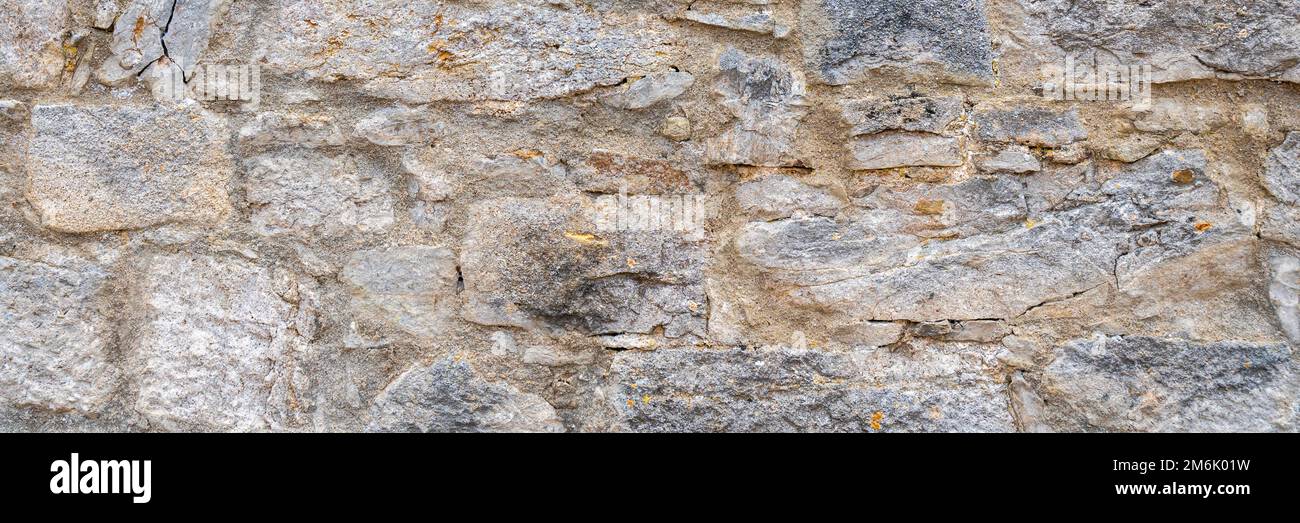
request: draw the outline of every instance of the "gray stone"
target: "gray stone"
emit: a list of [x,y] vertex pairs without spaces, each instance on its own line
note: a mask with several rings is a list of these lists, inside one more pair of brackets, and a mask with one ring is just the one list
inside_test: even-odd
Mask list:
[[1153,103],[1150,109],[1141,113],[1139,118],[1134,123],[1134,127],[1141,131],[1152,132],[1179,131],[1188,131],[1196,133],[1204,133],[1221,127],[1227,123],[1227,119],[1216,109],[1212,107],[1164,98]]
[[994,155],[980,161],[979,165],[982,170],[995,173],[1001,172],[1019,174],[1042,171],[1041,161],[1024,146],[1010,146]]
[[226,186],[234,168],[225,146],[228,131],[224,119],[195,107],[181,109],[159,106],[138,107],[59,105],[34,106],[31,119],[35,134],[27,154],[30,177],[28,197],[44,226],[58,231],[78,233],[141,228],[170,223],[214,223],[223,219],[230,210]]
[[112,55],[102,63],[96,77],[107,85],[120,85],[133,80],[149,67],[174,68],[188,79],[193,74],[221,17],[229,4],[229,0],[132,0],[123,10],[116,23],[109,49]]
[[664,69],[663,60],[671,48],[664,44],[663,23],[650,17],[567,9],[546,0],[528,0],[506,4],[436,4],[389,2],[322,6],[314,0],[290,0],[278,4],[266,42],[267,63],[274,71],[328,81],[355,80],[371,95],[418,104],[434,101],[529,100],[561,97],[619,83],[626,78]]
[[117,369],[111,361],[112,327],[102,301],[107,281],[107,273],[95,264],[71,257],[57,256],[46,260],[30,261],[0,256],[0,402],[7,406],[94,415],[98,413],[116,388]]
[[900,69],[918,76],[936,75],[950,82],[975,85],[992,84],[992,53],[988,32],[984,1],[936,0],[882,0],[867,2],[852,0],[819,0],[802,4],[800,27],[804,44],[805,59],[824,82],[842,84],[857,80],[875,70],[887,67]]
[[1072,341],[1057,349],[1054,360],[1043,371],[1035,386],[1045,403],[1044,421],[1058,430],[1079,431],[1149,431],[1153,432],[1220,431],[1294,431],[1297,414],[1292,404],[1300,386],[1291,349],[1284,343],[1262,344],[1229,341],[1210,343],[1195,343],[1179,340],[1138,337],[1101,337]]
[[1078,2],[1067,0],[1020,0],[1019,4],[1031,18],[1027,23],[1045,36],[1045,43],[1084,60],[1096,59],[1124,64],[1147,64],[1153,68],[1153,82],[1161,83],[1210,78],[1270,78],[1296,82],[1300,80],[1297,64],[1300,60],[1300,33],[1296,22],[1300,15],[1300,5],[1285,1],[1248,2],[1248,8],[1238,2],[1223,0],[1170,0],[1159,2],[1124,0],[1109,2]]
[[806,86],[803,74],[771,58],[750,56],[734,49],[728,49],[719,58],[719,76],[715,88],[721,104],[737,119],[731,128],[708,142],[708,162],[715,164],[736,164],[762,166],[781,166],[794,164],[794,140],[798,126],[807,111]]
[[811,186],[790,177],[781,175],[774,175],[743,183],[736,190],[736,199],[742,210],[759,218],[766,219],[786,218],[797,212],[833,216],[845,205],[842,201],[824,189]]
[[1104,153],[1107,159],[1129,163],[1135,162],[1148,156],[1160,148],[1162,140],[1155,136],[1144,134],[1136,134],[1128,137],[1116,144],[1106,149]]
[[930,97],[910,96],[848,100],[841,103],[843,120],[852,126],[851,136],[867,135],[889,130],[899,130],[940,134],[963,113],[963,101],[958,97]]
[[891,132],[853,139],[849,144],[852,156],[848,163],[848,168],[858,170],[874,170],[913,166],[957,167],[965,163],[960,138],[917,133]]
[[59,80],[64,66],[64,57],[62,45],[64,32],[70,28],[67,3],[41,0],[0,0],[0,86],[38,89],[51,87]]
[[268,236],[292,235],[305,238],[330,239],[355,233],[370,234],[386,231],[394,222],[392,185],[380,169],[361,157],[348,154],[331,155],[309,150],[301,150],[262,155],[247,159],[249,175],[244,188],[247,201],[256,205],[250,218],[257,233]]
[[460,262],[464,280],[464,318],[478,324],[509,326],[543,330],[563,328],[591,335],[629,333],[648,334],[660,328],[668,338],[703,334],[706,306],[702,280],[703,246],[673,231],[620,231],[598,232],[582,216],[581,204],[570,200],[502,198],[473,205],[470,215],[470,227],[462,244]]
[[428,144],[444,136],[446,132],[443,126],[425,109],[417,108],[394,107],[377,110],[371,113],[356,124],[355,134],[374,144],[384,146],[393,146],[423,144]]
[[240,261],[188,254],[176,255],[156,255],[143,260],[140,279],[132,294],[139,297],[131,314],[127,359],[137,393],[134,408],[152,428],[171,431],[255,431],[279,427],[292,397],[287,365],[296,337],[291,327],[294,309],[275,292],[276,285],[269,270]]
[[[1020,177],[976,178],[953,185],[919,186],[901,190],[878,190],[860,204],[871,210],[844,224],[818,217],[747,223],[734,240],[740,257],[789,287],[781,293],[794,303],[817,310],[850,311],[858,319],[924,321],[1013,319],[1040,305],[1113,283],[1127,284],[1161,264],[1196,251],[1200,246],[1250,235],[1244,227],[1233,225],[1236,214],[1221,201],[1217,186],[1202,177],[1186,184],[1173,181],[1170,174],[1181,170],[1203,173],[1206,158],[1200,151],[1168,151],[1126,167],[1093,185],[1080,180],[1060,189],[1070,197],[1037,204],[1042,195],[1028,192]],[[1029,216],[1030,209],[1044,209],[1037,216]],[[1215,223],[1213,233],[1201,225]]]
[[1087,139],[1089,133],[1082,125],[1076,110],[1060,111],[1031,107],[1020,107],[1011,109],[980,109],[975,112],[974,118],[981,140],[1004,143],[1017,143],[1030,146],[1057,147]]
[[1014,427],[1007,407],[1005,386],[979,366],[992,364],[990,359],[968,349],[950,346],[910,357],[880,349],[857,349],[849,351],[826,351],[786,347],[754,349],[663,349],[650,352],[622,352],[615,356],[607,396],[615,418],[625,430],[648,432],[724,431],[749,432],[1013,431]]
[[523,393],[509,384],[490,382],[479,376],[467,362],[449,358],[441,358],[430,364],[413,366],[386,387],[376,400],[370,414],[371,419],[366,431],[378,432],[564,432],[552,406],[535,394]]
[[1263,177],[1264,185],[1274,197],[1283,202],[1292,205],[1300,205],[1300,132],[1290,132],[1284,142],[1270,151],[1265,166]]
[[654,73],[634,81],[625,89],[607,96],[603,99],[604,103],[614,107],[633,110],[646,108],[663,101],[673,99],[682,94],[694,84],[694,76],[689,73],[676,71],[661,73]]
[[346,138],[333,117],[328,115],[296,113],[264,112],[257,115],[240,128],[238,138],[241,146],[252,148],[278,148],[290,146],[309,147],[316,148],[341,146],[346,143]]
[[771,11],[766,9],[754,11],[752,6],[723,4],[709,5],[703,1],[698,5],[692,4],[688,10],[683,13],[683,18],[697,23],[729,29],[764,34],[770,34],[777,38],[784,38],[790,33],[791,29],[788,25],[780,22],[772,15]]
[[455,256],[449,249],[423,246],[414,246],[355,252],[340,273],[340,279],[351,287],[354,307],[363,315],[377,323],[390,323],[398,329],[419,336],[432,337],[441,334],[446,320],[454,315],[457,307],[455,296],[458,275]]

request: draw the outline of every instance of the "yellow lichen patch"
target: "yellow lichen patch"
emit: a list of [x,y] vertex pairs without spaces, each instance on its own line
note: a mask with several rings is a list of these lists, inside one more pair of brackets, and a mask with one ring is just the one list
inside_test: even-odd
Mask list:
[[564,236],[583,245],[590,245],[605,246],[609,243],[595,235],[587,233],[565,232]]
[[1171,175],[1171,180],[1176,183],[1181,184],[1191,184],[1195,179],[1195,172],[1189,169],[1180,169],[1174,171]]
[[936,200],[922,199],[917,202],[913,210],[918,214],[923,215],[935,215],[942,214],[944,209],[944,200]]
[[643,395],[641,399],[643,404],[649,404],[651,400],[651,396],[649,395]]
[[881,430],[881,422],[883,421],[884,415],[882,411],[877,411],[872,414],[870,425],[872,429],[877,431]]
[[1199,233],[1203,233],[1207,231],[1213,227],[1213,224],[1205,221],[1199,221],[1194,224],[1194,229]]
[[1039,222],[1031,218],[1027,218],[1024,222],[1024,226],[1028,229],[1031,229],[1039,225]]

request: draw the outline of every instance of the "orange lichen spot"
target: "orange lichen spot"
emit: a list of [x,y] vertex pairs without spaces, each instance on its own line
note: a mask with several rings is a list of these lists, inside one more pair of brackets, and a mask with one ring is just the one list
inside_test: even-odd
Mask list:
[[146,23],[145,17],[138,17],[135,23],[132,34],[133,34],[133,42],[138,44],[140,39],[143,35],[143,33]]
[[635,406],[635,401],[632,399],[628,399],[627,402],[627,406],[630,408],[634,408]]
[[635,259],[629,257],[629,258],[626,259],[626,265],[630,268],[634,268],[638,265]]
[[883,421],[884,415],[882,411],[877,411],[872,414],[870,425],[872,429],[877,431],[881,430],[881,422]]
[[314,28],[318,27],[318,23],[315,21],[311,19],[304,19],[303,22],[309,26],[313,28]]
[[943,213],[945,201],[941,200],[934,200],[922,199],[917,202],[913,210],[918,214],[925,215],[938,215]]
[[1213,224],[1205,221],[1199,221],[1194,224],[1194,229],[1199,233],[1203,233],[1207,231],[1213,227]]
[[565,232],[564,236],[583,245],[588,245],[605,246],[609,243],[595,235],[587,233],[569,232]]
[[1195,179],[1195,172],[1189,169],[1180,169],[1174,171],[1171,175],[1171,180],[1176,183],[1181,184],[1191,184]]
[[533,149],[521,149],[510,153],[521,159],[533,159],[545,155],[541,151]]

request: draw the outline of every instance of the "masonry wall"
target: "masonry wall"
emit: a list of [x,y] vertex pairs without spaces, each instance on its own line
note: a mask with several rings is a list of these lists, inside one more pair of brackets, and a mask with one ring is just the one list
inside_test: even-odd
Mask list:
[[[25,431],[1295,431],[1300,413],[1300,223],[1300,4],[1290,0],[698,0],[468,0],[444,2],[297,0],[0,0],[0,429]],[[1081,71],[1117,74],[1098,90]]]

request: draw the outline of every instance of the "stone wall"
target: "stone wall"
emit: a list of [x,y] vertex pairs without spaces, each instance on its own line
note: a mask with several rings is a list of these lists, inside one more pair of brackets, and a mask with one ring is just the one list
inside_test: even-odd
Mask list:
[[[312,0],[0,0],[0,429],[102,431],[1297,431],[1300,425],[1300,101],[1300,5],[1293,0],[464,0],[439,2]],[[1051,81],[1068,64],[1136,70],[1127,100]]]

